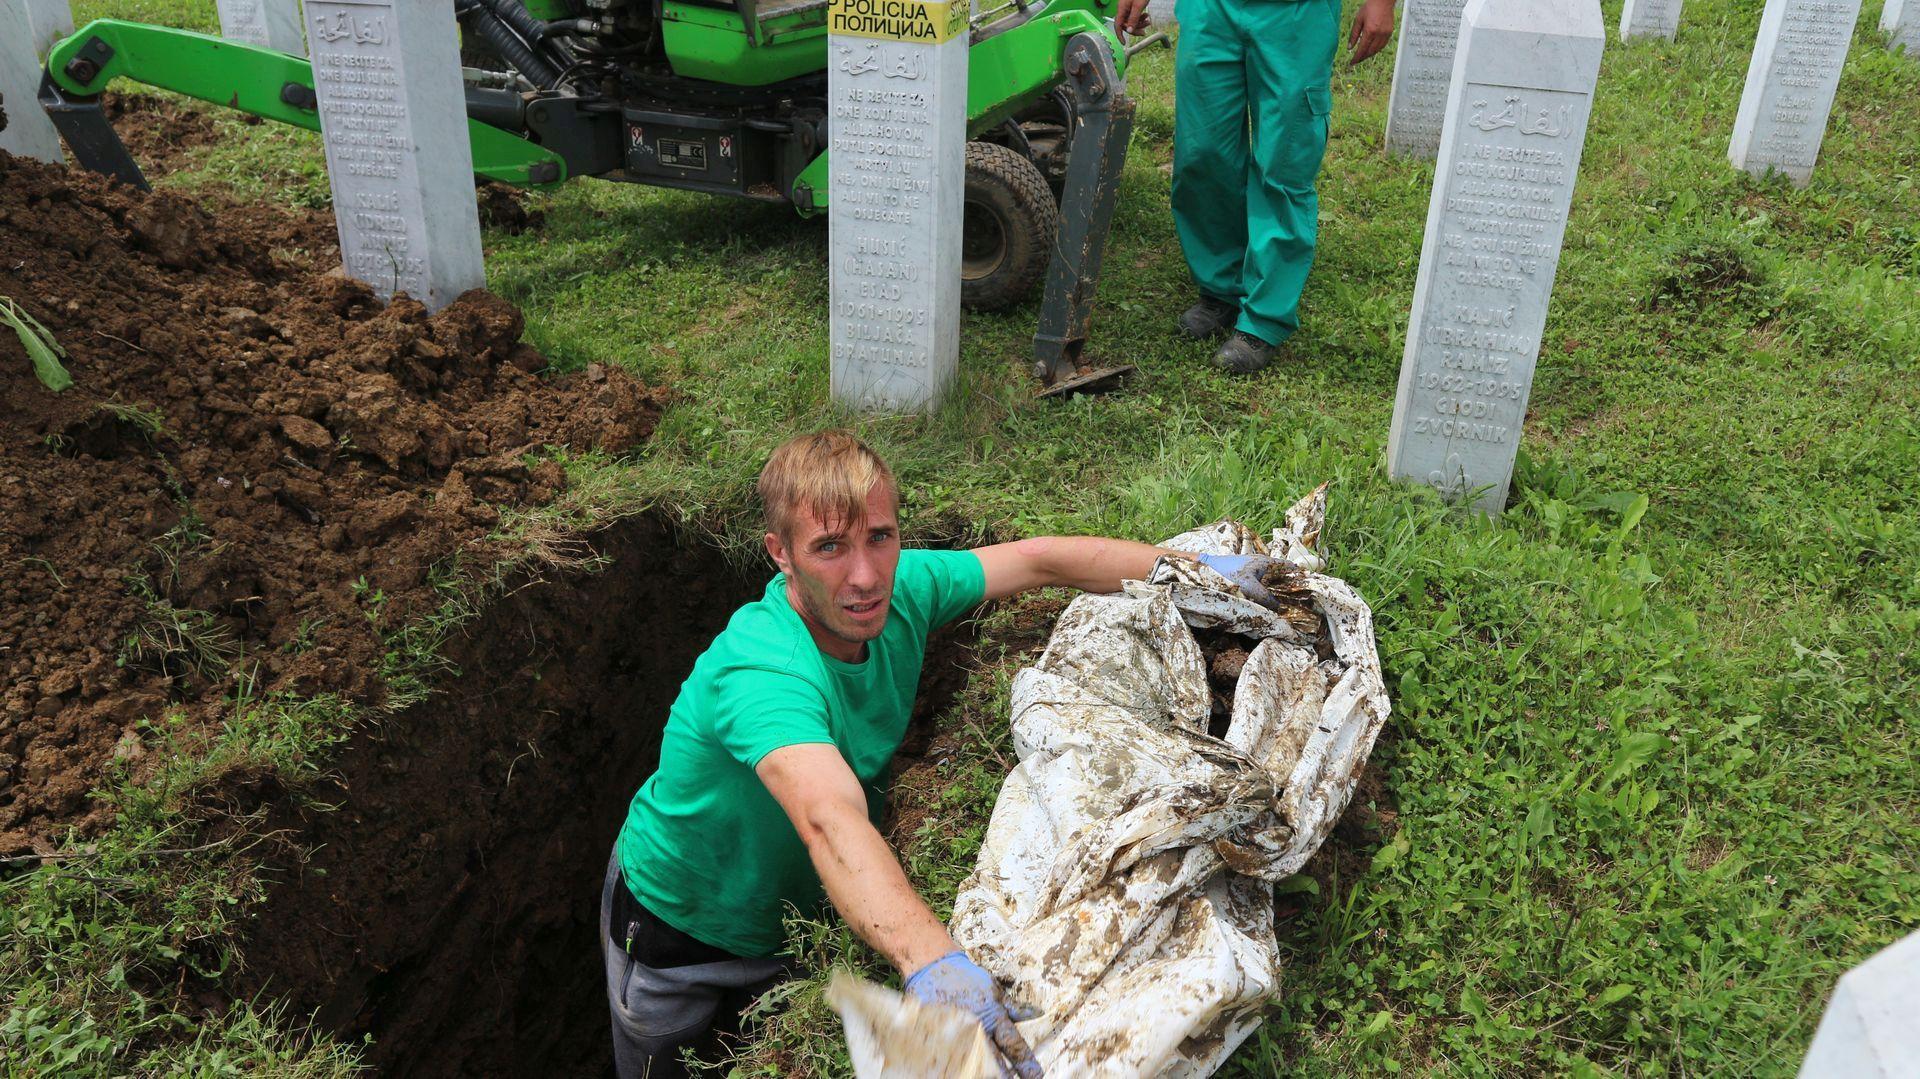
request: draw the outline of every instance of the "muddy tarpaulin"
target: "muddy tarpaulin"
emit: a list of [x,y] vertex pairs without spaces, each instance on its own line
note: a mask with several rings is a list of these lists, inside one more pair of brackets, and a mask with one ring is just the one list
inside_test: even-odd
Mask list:
[[[1256,605],[1211,569],[1186,559],[1162,559],[1146,582],[1128,582],[1121,594],[1080,596],[1064,611],[1039,662],[1015,675],[1010,720],[1020,762],[1004,783],[975,871],[958,894],[950,929],[966,951],[1039,1016],[1020,1025],[1050,1077],[1209,1075],[1257,1027],[1262,1003],[1279,988],[1279,961],[1273,930],[1272,882],[1296,872],[1328,836],[1389,711],[1368,607],[1348,584],[1328,574],[1318,543],[1325,510],[1324,486],[1292,508],[1267,542],[1234,521],[1183,534],[1161,545],[1191,553],[1270,554],[1288,563],[1266,579],[1282,610]],[[1217,704],[1197,630],[1209,641],[1246,645],[1222,735],[1208,734]],[[874,1019],[843,1007],[850,1029],[871,1033]],[[879,1075],[876,1056],[855,1056],[860,1075]]]

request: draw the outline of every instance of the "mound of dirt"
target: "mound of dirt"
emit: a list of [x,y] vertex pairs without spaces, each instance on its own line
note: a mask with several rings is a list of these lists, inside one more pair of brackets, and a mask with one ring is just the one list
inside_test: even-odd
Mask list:
[[[217,143],[220,139],[219,127],[212,114],[204,108],[173,97],[156,94],[117,93],[104,96],[103,110],[135,160],[151,173],[162,175],[197,148]],[[247,116],[248,121],[259,122],[257,118]]]
[[159,759],[157,726],[177,740],[214,729],[242,680],[252,694],[336,692],[359,702],[380,702],[381,635],[436,603],[428,577],[438,567],[485,564],[502,509],[546,503],[566,486],[559,463],[525,461],[547,445],[624,451],[650,436],[664,396],[611,370],[543,379],[544,357],[520,341],[524,321],[514,305],[478,290],[433,315],[404,297],[388,305],[339,273],[331,219],[256,206],[215,218],[181,197],[143,194],[94,177],[0,154],[0,288],[64,345],[74,387],[56,395],[42,387],[15,333],[0,326],[0,856],[99,830],[111,812],[88,795],[121,768],[137,773]]

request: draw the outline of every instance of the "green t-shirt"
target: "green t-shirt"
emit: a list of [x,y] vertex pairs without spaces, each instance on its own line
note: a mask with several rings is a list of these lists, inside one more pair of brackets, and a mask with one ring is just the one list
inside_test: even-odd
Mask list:
[[835,744],[866,790],[870,815],[877,824],[883,803],[880,783],[910,720],[929,632],[967,612],[985,597],[985,575],[978,556],[968,551],[905,550],[898,561],[889,617],[861,664],[845,663],[823,654],[788,601],[786,577],[775,576],[762,598],[741,608],[698,661],[671,708],[663,735],[658,769],[637,792],[618,840],[625,881],[636,898],[664,921],[699,940],[745,957],[772,956],[783,948],[782,920],[788,904],[808,913],[819,908],[824,892],[796,829],[753,770],[765,755],[789,744]]

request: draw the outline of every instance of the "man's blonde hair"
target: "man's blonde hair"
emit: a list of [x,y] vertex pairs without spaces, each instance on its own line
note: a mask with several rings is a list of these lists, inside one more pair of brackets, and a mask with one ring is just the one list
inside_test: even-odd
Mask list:
[[773,453],[759,477],[758,492],[764,507],[768,531],[786,540],[801,508],[809,510],[832,530],[863,519],[868,496],[876,484],[883,483],[898,496],[890,468],[872,449],[846,430],[831,429],[790,439]]

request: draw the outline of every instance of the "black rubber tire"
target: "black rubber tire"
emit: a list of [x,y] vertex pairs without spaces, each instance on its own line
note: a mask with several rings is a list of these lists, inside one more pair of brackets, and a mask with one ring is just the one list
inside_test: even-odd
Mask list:
[[1003,310],[1024,301],[1044,280],[1058,231],[1058,211],[1052,193],[1040,171],[1021,153],[999,144],[971,141],[966,147],[965,212],[962,242],[962,305],[973,311]]

